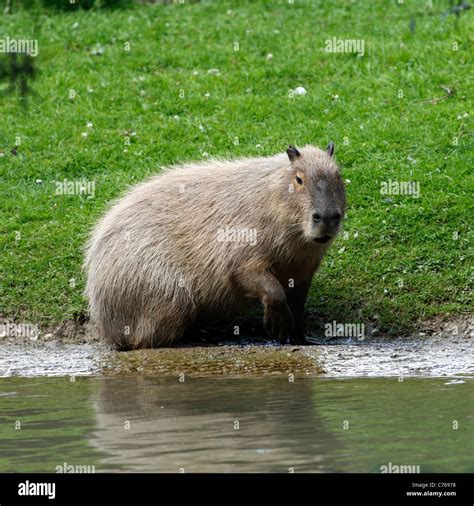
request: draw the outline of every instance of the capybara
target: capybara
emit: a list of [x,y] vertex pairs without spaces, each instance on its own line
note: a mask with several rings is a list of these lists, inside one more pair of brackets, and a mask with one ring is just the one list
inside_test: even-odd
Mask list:
[[305,344],[303,321],[304,305],[311,282],[324,254],[340,229],[345,211],[345,186],[333,157],[334,146],[331,142],[325,151],[310,145],[300,149],[290,145],[286,152],[268,157],[247,158],[230,161],[213,160],[165,169],[157,175],[133,188],[115,203],[97,224],[87,245],[85,268],[87,279],[85,294],[89,301],[91,317],[106,340],[122,350],[165,346],[176,343],[192,324],[232,318],[240,314],[258,300],[263,304],[265,326],[280,343]]

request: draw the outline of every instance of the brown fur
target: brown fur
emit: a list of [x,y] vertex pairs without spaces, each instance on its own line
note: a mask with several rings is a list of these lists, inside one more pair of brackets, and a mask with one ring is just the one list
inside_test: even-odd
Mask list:
[[[85,293],[89,300],[91,315],[103,337],[121,349],[163,346],[176,342],[196,319],[230,318],[239,314],[258,299],[265,306],[265,320],[273,335],[285,343],[288,338],[296,343],[304,340],[302,321],[304,304],[312,277],[331,241],[319,245],[314,238],[336,235],[340,225],[333,213],[344,216],[345,200],[344,186],[334,160],[325,152],[310,145],[298,151],[269,157],[222,161],[217,160],[171,168],[135,187],[115,203],[96,226],[88,243],[85,264],[87,283]],[[254,231],[256,239],[245,242],[230,240],[221,234],[224,229]],[[315,211],[323,218],[315,224]]]

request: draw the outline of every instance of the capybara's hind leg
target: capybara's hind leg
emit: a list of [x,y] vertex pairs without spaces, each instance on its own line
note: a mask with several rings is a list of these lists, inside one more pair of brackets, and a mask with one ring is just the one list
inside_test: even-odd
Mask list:
[[178,318],[165,317],[161,317],[153,319],[149,317],[140,317],[134,334],[133,345],[133,349],[146,348],[150,348],[165,347],[174,344],[182,338],[186,329],[186,323]]

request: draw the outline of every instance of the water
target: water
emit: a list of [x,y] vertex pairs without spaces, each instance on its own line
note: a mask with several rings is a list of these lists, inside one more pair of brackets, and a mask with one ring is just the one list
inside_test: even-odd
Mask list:
[[[3,343],[0,349],[0,471],[51,472],[62,470],[185,472],[381,472],[381,466],[407,466],[419,472],[474,472],[474,339],[425,339],[368,341],[305,347],[277,346],[265,342],[255,346],[204,346],[116,353],[95,345],[67,345],[56,342],[27,344]],[[185,382],[178,381],[183,373]]]
[[0,471],[55,472],[58,466],[94,466],[95,471],[216,472],[288,472],[291,467],[296,472],[379,472],[383,464],[419,466],[421,472],[474,472],[474,379],[469,377],[435,378],[330,378],[298,378],[292,383],[285,377],[274,378],[266,377],[238,379],[188,378],[181,384],[177,378],[129,377],[62,377],[0,378]]

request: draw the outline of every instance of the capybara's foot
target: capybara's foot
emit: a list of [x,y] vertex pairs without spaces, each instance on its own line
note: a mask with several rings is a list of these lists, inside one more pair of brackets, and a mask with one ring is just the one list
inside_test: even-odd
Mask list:
[[293,336],[290,336],[290,338],[289,340],[291,345],[299,345],[303,346],[307,345],[311,345],[312,343],[308,341],[304,335],[297,335]]
[[266,329],[274,339],[277,339],[280,343],[282,345],[286,344],[293,332],[293,318],[287,303],[276,308],[269,305],[265,307],[264,320],[264,324]]

